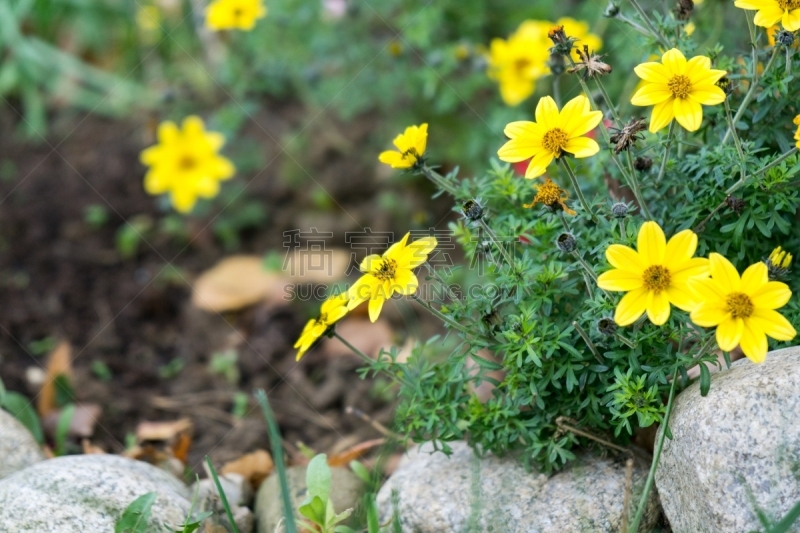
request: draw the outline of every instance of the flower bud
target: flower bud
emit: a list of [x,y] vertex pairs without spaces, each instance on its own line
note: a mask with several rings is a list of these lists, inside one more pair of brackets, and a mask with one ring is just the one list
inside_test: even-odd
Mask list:
[[615,335],[618,327],[614,320],[610,318],[605,317],[600,319],[597,323],[597,327],[600,333],[607,336],[611,336]]
[[640,172],[644,172],[649,171],[653,164],[652,158],[641,156],[634,159],[634,168]]
[[570,253],[574,251],[577,247],[577,243],[575,237],[570,233],[566,233],[566,232],[559,235],[556,240],[556,245],[559,250],[565,253]]
[[612,205],[611,210],[615,218],[621,219],[627,216],[629,211],[628,207],[625,203],[616,203]]
[[473,222],[478,221],[482,219],[484,215],[484,209],[480,204],[478,200],[467,200],[462,206],[462,212],[465,218]]
[[787,48],[792,46],[794,42],[795,37],[793,33],[784,29],[782,29],[776,33],[775,38],[776,42]]

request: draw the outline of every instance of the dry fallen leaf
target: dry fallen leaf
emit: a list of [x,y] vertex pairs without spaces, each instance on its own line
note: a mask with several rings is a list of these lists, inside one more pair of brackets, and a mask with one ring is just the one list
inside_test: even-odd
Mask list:
[[62,341],[56,347],[48,356],[47,362],[45,370],[47,375],[37,400],[37,408],[39,415],[43,418],[53,411],[58,408],[57,401],[56,380],[60,376],[72,381],[71,354],[71,345],[66,341]]
[[[67,435],[71,437],[77,437],[84,438],[92,436],[94,432],[94,427],[101,415],[102,411],[101,407],[96,404],[87,403],[76,405],[71,417]],[[61,408],[50,411],[47,415],[42,418],[42,423],[45,430],[50,436],[54,435],[63,411]]]
[[233,473],[239,474],[248,479],[254,490],[258,488],[266,477],[274,470],[274,464],[270,454],[264,450],[256,450],[224,465],[219,471],[222,475]]
[[91,454],[105,454],[106,452],[101,448],[91,443],[90,439],[84,438],[81,442],[83,453],[88,455]]
[[336,467],[347,466],[350,462],[359,458],[372,449],[385,443],[387,439],[379,438],[360,443],[342,452],[331,455],[327,461],[329,466]]
[[187,418],[183,418],[173,421],[161,421],[159,422],[145,421],[140,422],[136,430],[137,442],[152,441],[169,441],[175,438],[180,434],[185,432],[190,433],[193,427],[191,420]]
[[[376,359],[382,348],[389,349],[393,344],[392,340],[393,334],[388,321],[381,319],[373,323],[366,319],[354,317],[347,317],[337,324],[336,330],[340,335],[363,353]],[[321,348],[328,357],[339,357],[348,356],[358,358],[353,352],[339,340],[335,338],[325,338],[322,342]]]

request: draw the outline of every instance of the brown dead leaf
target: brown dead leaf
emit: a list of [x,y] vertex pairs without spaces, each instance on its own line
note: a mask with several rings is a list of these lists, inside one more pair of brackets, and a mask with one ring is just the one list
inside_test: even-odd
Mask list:
[[91,443],[90,439],[84,438],[81,442],[83,453],[87,455],[92,454],[105,454],[106,452],[101,448]]
[[[363,353],[375,359],[380,352],[381,348],[389,349],[393,344],[392,340],[393,336],[391,327],[387,320],[381,319],[373,323],[367,319],[355,317],[348,317],[337,324],[337,332],[344,338]],[[322,342],[321,348],[328,357],[344,357],[348,356],[358,358],[352,351],[339,340],[335,338],[325,338]]]
[[287,276],[295,283],[319,284],[332,282],[343,278],[350,261],[350,253],[342,249],[318,250],[300,250],[288,253],[285,259],[285,264],[282,273]]
[[71,345],[66,341],[62,341],[58,345],[48,356],[47,362],[45,370],[47,375],[37,400],[37,408],[39,415],[43,418],[58,407],[56,400],[56,380],[59,376],[63,376],[72,381],[71,354]]
[[334,467],[339,467],[349,465],[350,462],[359,458],[372,449],[385,443],[387,439],[379,438],[360,443],[342,452],[330,456],[327,461],[329,466]]
[[274,464],[270,454],[264,450],[256,450],[222,466],[220,473],[224,475],[231,473],[239,474],[248,479],[253,489],[256,491],[263,481],[274,469]]
[[188,456],[192,443],[192,437],[188,431],[179,433],[174,444],[171,447],[171,451],[173,456],[185,464],[188,462]]
[[[96,404],[81,404],[76,405],[70,422],[67,435],[71,437],[87,438],[92,436],[94,432],[94,427],[101,415],[102,411],[101,407]],[[61,408],[50,411],[47,415],[42,418],[42,425],[48,435],[55,435],[57,426],[63,411]]]
[[180,433],[192,433],[193,425],[190,419],[186,418],[182,418],[174,421],[158,421],[160,422],[144,421],[140,422],[136,430],[137,442],[152,441],[170,441],[176,438]]

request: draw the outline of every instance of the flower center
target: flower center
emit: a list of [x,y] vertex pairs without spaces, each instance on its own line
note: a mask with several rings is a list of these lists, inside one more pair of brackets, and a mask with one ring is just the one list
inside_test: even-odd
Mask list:
[[517,73],[521,75],[525,73],[525,72],[531,65],[531,61],[527,58],[520,58],[515,61],[514,66]]
[[179,159],[178,164],[178,168],[183,171],[190,171],[194,169],[197,165],[197,160],[193,157],[189,155],[184,155]]
[[[675,98],[684,99],[688,97],[692,87],[690,79],[684,75],[674,75],[669,81],[667,85]],[[800,1],[800,0],[791,0],[794,1]]]
[[660,265],[654,265],[647,268],[643,273],[643,281],[646,289],[653,292],[658,293],[668,288],[671,280],[671,275],[668,269]]
[[392,259],[383,259],[381,264],[375,272],[373,272],[373,275],[382,281],[389,281],[394,279],[396,272],[397,266],[397,262]]
[[534,203],[541,203],[549,207],[553,206],[561,201],[561,190],[556,184],[551,181],[549,181],[544,184],[540,185],[535,198]]
[[417,152],[416,148],[412,148],[402,153],[402,157],[413,164],[416,164],[420,158]]
[[778,4],[782,10],[791,10],[800,9],[800,0],[778,0]]
[[543,137],[542,142],[542,146],[547,150],[556,155],[556,157],[560,157],[562,151],[569,141],[567,133],[559,128],[555,128],[548,131]]
[[754,306],[750,297],[743,293],[731,293],[727,298],[726,302],[727,306],[727,311],[730,312],[734,319],[743,318],[747,318],[753,314]]

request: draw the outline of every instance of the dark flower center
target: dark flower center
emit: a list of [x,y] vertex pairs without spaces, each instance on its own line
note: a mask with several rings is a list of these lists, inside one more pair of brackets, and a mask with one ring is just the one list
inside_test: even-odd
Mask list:
[[377,270],[372,274],[382,281],[389,281],[394,279],[396,273],[397,267],[397,263],[395,260],[386,258],[381,260],[381,263]]
[[727,311],[730,312],[734,319],[743,318],[747,318],[751,316],[754,310],[754,305],[750,297],[743,293],[731,293],[727,298],[726,302],[727,306]]
[[650,291],[657,293],[667,289],[670,285],[671,277],[670,271],[666,268],[660,265],[654,265],[647,268],[643,273],[643,280],[645,288]]
[[554,128],[546,133],[543,137],[542,142],[542,146],[547,150],[559,157],[561,156],[562,151],[567,144],[569,139],[567,133],[559,128]]
[[684,75],[674,75],[669,81],[667,85],[675,98],[686,99],[691,91],[692,85],[690,79]]

